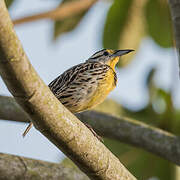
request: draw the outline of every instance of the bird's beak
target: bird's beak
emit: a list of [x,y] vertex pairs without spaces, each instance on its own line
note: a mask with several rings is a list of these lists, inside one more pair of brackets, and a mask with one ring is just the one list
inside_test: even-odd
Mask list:
[[115,50],[113,54],[110,56],[116,57],[124,55],[129,53],[135,50],[131,50],[127,49],[128,50]]

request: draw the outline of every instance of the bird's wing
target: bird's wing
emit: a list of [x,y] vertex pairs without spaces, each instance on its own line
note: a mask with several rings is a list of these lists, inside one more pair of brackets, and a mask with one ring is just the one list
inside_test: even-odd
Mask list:
[[109,69],[109,66],[105,65],[101,63],[95,62],[86,62],[88,63],[83,63],[75,66],[66,71],[50,83],[49,86],[51,90],[59,100],[63,98],[70,98],[68,97],[72,96],[73,92],[77,92],[81,97],[85,96],[90,93],[87,91],[89,90],[90,92],[91,87],[93,86],[94,91],[95,90],[98,83],[97,82],[104,78],[104,77],[106,73]]
[[64,87],[66,87],[77,75],[77,70],[80,68],[78,67],[82,65],[80,64],[75,66],[74,66],[66,71],[55,79],[48,85],[51,90],[55,95],[59,92],[60,93]]

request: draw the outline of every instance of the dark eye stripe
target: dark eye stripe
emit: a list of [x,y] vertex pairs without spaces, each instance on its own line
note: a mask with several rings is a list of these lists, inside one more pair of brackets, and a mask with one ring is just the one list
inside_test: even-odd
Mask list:
[[106,50],[103,54],[104,56],[108,56],[109,54]]

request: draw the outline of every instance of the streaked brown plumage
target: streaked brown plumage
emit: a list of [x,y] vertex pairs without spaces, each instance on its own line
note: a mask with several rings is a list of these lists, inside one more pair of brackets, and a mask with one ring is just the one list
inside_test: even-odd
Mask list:
[[112,71],[111,72],[114,76],[114,80],[110,84],[106,84],[106,88],[110,89],[114,86],[116,85],[116,79],[117,81],[116,75],[112,68],[109,66],[105,64],[103,64],[99,62],[86,62],[88,63],[83,63],[73,67],[66,71],[49,84],[50,89],[59,100],[64,105],[73,113],[75,113],[83,111],[89,109],[103,101],[106,95],[107,94],[102,92],[108,90],[106,89],[101,89],[101,97],[97,98],[96,97],[96,102],[91,103],[94,96],[97,96],[98,90],[99,92],[99,87],[103,88],[102,87],[104,83],[104,79],[107,79],[106,75],[108,71]]
[[[63,105],[67,107],[72,113],[76,113],[84,111],[90,109],[104,101],[108,94],[115,88],[117,81],[115,70],[115,66],[119,60],[119,57],[132,51],[133,50],[112,50],[104,49],[97,52],[93,55],[84,63],[74,66],[66,71],[50,83],[49,86],[50,89]],[[23,136],[25,136],[33,124],[31,123],[25,131]]]

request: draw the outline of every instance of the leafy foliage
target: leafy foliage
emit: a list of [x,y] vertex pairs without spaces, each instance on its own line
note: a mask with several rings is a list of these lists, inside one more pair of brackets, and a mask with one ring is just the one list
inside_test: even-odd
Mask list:
[[103,45],[106,49],[107,48],[117,49],[118,47],[119,40],[122,32],[125,27],[125,25],[128,20],[129,9],[131,5],[132,1],[133,0],[125,0],[127,1],[121,0],[115,0],[110,9],[107,15],[107,17],[104,29],[103,40]]
[[[74,16],[69,17],[63,20],[59,20],[54,22],[54,39],[55,39],[64,33],[69,32],[76,28],[77,26],[80,22],[88,10],[84,11],[82,11],[78,14]],[[65,3],[73,1],[71,0],[64,0],[60,5],[64,4]]]
[[154,39],[156,43],[165,48],[172,47],[173,38],[172,37],[172,26],[171,21],[169,8],[166,0],[148,0],[148,1],[146,5],[145,11],[147,26],[147,30],[150,36]]
[[[115,0],[109,10],[107,16],[104,28],[103,37],[103,46],[106,48],[118,49],[121,48],[126,48],[126,47],[134,49],[137,51],[140,43],[146,32],[146,35],[151,37],[157,44],[164,48],[172,47],[173,45],[172,35],[173,35],[172,31],[172,27],[169,8],[166,0],[149,0],[145,1],[129,0],[125,1],[121,0]],[[121,60],[118,64],[119,67],[126,65],[131,61],[133,57],[133,53],[129,55],[124,57],[122,62]]]
[[147,179],[152,177],[156,177],[160,180],[169,180],[173,179],[172,175],[173,169],[173,165],[166,160],[163,159],[144,151],[125,144],[119,142],[114,140],[109,139],[105,139],[105,144],[115,155],[119,157],[120,161],[124,164],[137,179],[142,180],[147,180]]
[[85,14],[85,12],[81,13],[75,16],[67,18],[67,19],[56,21],[54,24],[54,39],[55,39],[64,33],[69,32],[76,28],[76,27],[79,23]]

